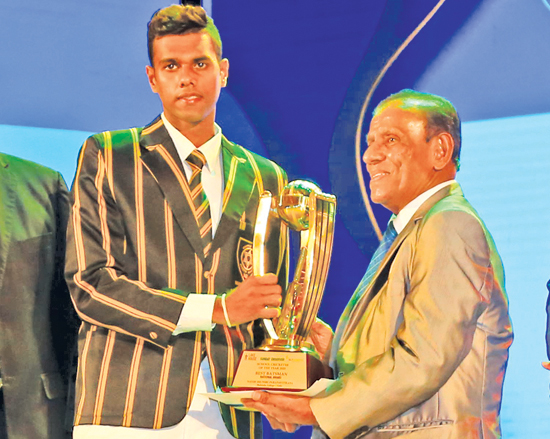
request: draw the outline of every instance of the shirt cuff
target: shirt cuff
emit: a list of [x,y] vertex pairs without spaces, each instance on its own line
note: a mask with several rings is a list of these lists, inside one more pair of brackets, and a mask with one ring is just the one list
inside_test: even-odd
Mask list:
[[211,331],[215,325],[212,322],[212,317],[215,301],[218,296],[211,294],[189,294],[181,313],[175,330],[172,334],[177,335],[184,332],[199,331]]

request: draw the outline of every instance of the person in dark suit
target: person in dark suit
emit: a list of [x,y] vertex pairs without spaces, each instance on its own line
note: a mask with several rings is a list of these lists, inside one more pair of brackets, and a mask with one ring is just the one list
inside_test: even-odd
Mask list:
[[[148,25],[150,65],[146,68],[150,86],[162,101],[163,113],[146,127],[98,134],[89,138],[82,147],[72,190],[74,202],[69,225],[66,276],[77,311],[84,323],[80,329],[74,438],[197,438],[262,437],[260,416],[208,401],[201,393],[231,384],[239,352],[254,345],[258,319],[276,317],[281,301],[281,283],[286,277],[287,255],[284,245],[273,249],[273,258],[279,262],[278,273],[254,278],[251,263],[254,222],[260,194],[267,189],[275,195],[286,185],[286,174],[278,165],[227,140],[213,120],[220,91],[227,83],[229,64],[221,55],[221,39],[212,21],[200,7],[174,5],[156,12]],[[286,242],[286,229],[280,229],[280,243]]]
[[509,349],[513,339],[502,262],[490,233],[454,179],[458,168],[461,139],[458,114],[452,104],[442,97],[410,90],[402,90],[384,100],[375,108],[367,138],[368,146],[363,156],[370,178],[371,199],[394,213],[365,274],[340,319],[329,356],[338,378],[326,390],[312,398],[255,393],[247,406],[263,410],[276,426],[291,431],[297,423],[318,426],[315,437],[385,439],[401,437],[409,439],[496,439],[501,437],[499,413]]
[[70,371],[71,353],[76,334],[76,320],[63,274],[66,224],[69,212],[68,192],[60,174],[43,166],[5,154],[0,154],[0,388],[0,439],[61,439],[69,436],[65,428],[66,392]]

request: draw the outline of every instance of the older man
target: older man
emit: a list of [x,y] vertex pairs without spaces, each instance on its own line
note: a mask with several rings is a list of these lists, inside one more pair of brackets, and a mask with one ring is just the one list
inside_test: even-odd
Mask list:
[[292,430],[295,424],[315,424],[330,438],[383,438],[406,437],[411,439],[446,438],[497,438],[501,436],[499,423],[502,389],[512,332],[504,286],[503,267],[492,238],[476,212],[464,197],[455,177],[459,164],[460,138],[460,121],[452,104],[443,98],[410,90],[404,90],[382,101],[375,110],[367,138],[368,147],[363,157],[369,173],[372,200],[391,210],[394,215],[365,275],[342,316],[332,345],[333,359],[338,378],[325,392],[313,398],[279,396],[258,392],[247,405],[262,410],[276,427]]

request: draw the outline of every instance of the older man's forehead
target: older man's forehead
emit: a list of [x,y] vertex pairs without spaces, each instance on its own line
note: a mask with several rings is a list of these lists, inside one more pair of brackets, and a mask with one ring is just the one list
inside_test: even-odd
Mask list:
[[397,127],[412,123],[416,123],[418,122],[424,124],[427,122],[427,118],[423,112],[411,109],[404,109],[396,107],[389,107],[377,114],[371,121],[370,128],[381,129],[392,127]]

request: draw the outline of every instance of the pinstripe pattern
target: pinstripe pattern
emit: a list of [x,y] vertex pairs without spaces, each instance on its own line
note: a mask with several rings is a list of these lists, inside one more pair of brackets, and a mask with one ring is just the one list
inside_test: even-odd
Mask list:
[[109,185],[110,193],[112,193],[116,202],[116,199],[114,191],[113,177],[112,154],[112,141],[111,137],[110,132],[105,132],[103,133],[105,145],[104,150],[105,161],[105,165],[107,172],[107,177]]
[[246,349],[246,341],[240,327],[237,326],[235,329],[236,332],[242,344],[242,348],[243,350]]
[[239,438],[237,420],[237,416],[235,408],[232,405],[230,408],[231,423],[233,436],[234,435],[237,438]]
[[130,372],[130,376],[129,380],[123,419],[122,425],[127,427],[131,426],[132,417],[135,400],[135,396],[141,358],[144,345],[144,339],[138,339],[135,346]]
[[85,341],[83,349],[79,356],[79,367],[78,369],[80,377],[79,378],[82,383],[80,397],[76,408],[75,419],[75,425],[78,425],[82,416],[83,410],[86,394],[86,367],[88,354],[92,336],[93,332],[96,330],[96,326],[91,326],[87,332]]
[[222,211],[224,211],[226,207],[233,189],[234,184],[236,180],[235,178],[237,169],[238,160],[234,156],[231,161],[230,168],[228,175],[228,181],[226,182],[226,186],[224,191],[223,198]]
[[173,214],[168,203],[164,200],[165,223],[166,225],[166,246],[167,250],[168,270],[168,288],[176,288],[177,283],[176,264],[175,246],[174,239],[174,235]]
[[100,424],[106,389],[107,381],[113,348],[115,343],[116,333],[113,331],[109,331],[105,348],[103,358],[99,380],[98,390],[96,394],[96,400],[95,404],[93,424],[99,425]]
[[223,328],[226,338],[228,344],[227,367],[227,382],[232,383],[234,376],[235,365],[234,348],[233,342],[230,329],[224,325]]
[[249,434],[252,439],[255,437],[255,418],[253,413],[251,411],[249,414],[250,430]]
[[[252,240],[254,218],[260,189],[277,193],[287,177],[277,166],[223,139],[224,187],[221,222],[205,256],[199,228],[194,220],[192,198],[196,192],[190,188],[174,148],[162,123],[159,119],[147,128],[104,133],[90,137],[81,150],[72,191],[74,200],[68,237],[67,278],[78,314],[84,321],[81,333],[75,423],[119,425],[148,428],[161,428],[178,422],[191,403],[202,359],[207,355],[215,386],[224,386],[232,382],[236,360],[242,349],[252,347],[254,333],[253,322],[233,329],[218,325],[211,332],[195,332],[172,336],[188,293],[218,294],[233,290],[242,280],[235,257],[241,239]],[[239,412],[221,405],[224,420],[230,431],[244,438],[260,435],[261,423],[249,413]],[[274,256],[285,259],[285,250]]]
[[256,161],[250,152],[247,151],[243,149],[243,150],[249,161],[252,166],[256,180],[256,184],[258,185],[259,192],[261,195],[264,191],[264,187],[262,175],[259,169]]
[[[169,322],[154,316],[139,311],[98,292],[95,288],[81,279],[81,274],[86,268],[86,263],[84,241],[81,224],[82,222],[80,215],[80,192],[79,185],[75,184],[73,188],[75,195],[75,201],[73,207],[72,224],[75,231],[74,236],[76,247],[76,258],[78,263],[79,269],[74,278],[75,283],[84,291],[88,292],[93,298],[106,304],[110,305],[139,318],[149,319],[169,330],[173,332],[175,329],[175,325]],[[106,263],[105,266],[106,270],[112,277],[116,277],[111,268],[113,261],[110,250],[110,234],[107,225],[105,199],[103,193],[103,181],[105,174],[104,162],[98,151],[97,157],[97,170],[96,177],[94,181],[97,191],[98,219],[101,227],[102,245],[105,252]],[[83,154],[80,155],[79,166],[75,180],[77,181],[82,162]],[[125,331],[112,325],[102,325],[107,327],[125,332]],[[82,319],[83,315],[80,312],[77,306],[77,311]],[[91,323],[98,324],[98,321],[92,319]],[[86,141],[83,150],[88,145]]]
[[95,184],[98,189],[97,196],[101,229],[103,240],[103,245],[106,255],[106,266],[109,267],[113,266],[114,261],[111,254],[110,247],[111,244],[110,239],[110,234],[108,230],[106,215],[107,213],[103,191],[103,180],[105,176],[105,169],[104,162],[99,154],[97,155],[98,164],[97,162],[98,172],[96,176]]
[[[84,251],[83,239],[81,227],[81,218],[80,214],[81,208],[81,199],[80,186],[78,183],[73,186],[73,197],[74,199],[72,211],[72,226],[74,231],[75,251],[76,249],[75,255],[77,260],[77,264],[81,271],[86,269],[86,259]],[[77,167],[78,170],[82,169],[82,164],[84,156],[84,152],[88,145],[88,141],[86,141],[83,146],[78,162]],[[77,175],[74,180],[77,181],[79,174],[77,170]]]
[[147,282],[146,253],[145,245],[146,245],[144,218],[144,210],[143,193],[142,189],[143,185],[143,171],[140,159],[140,151],[139,142],[136,129],[132,127],[131,131],[133,143],[134,158],[135,172],[134,170],[135,182],[135,205],[136,217],[136,234],[138,254],[138,265],[139,269],[138,274],[138,279],[143,282]]
[[189,389],[193,389],[188,392],[188,396],[186,404],[186,410],[189,410],[193,398],[194,390],[196,387],[201,360],[202,349],[201,338],[202,332],[198,331],[195,336],[194,350],[193,355],[193,363],[190,372]]
[[166,401],[166,394],[171,363],[173,348],[174,347],[170,346],[165,350],[159,383],[155,416],[153,427],[155,429],[162,428],[162,422]]

